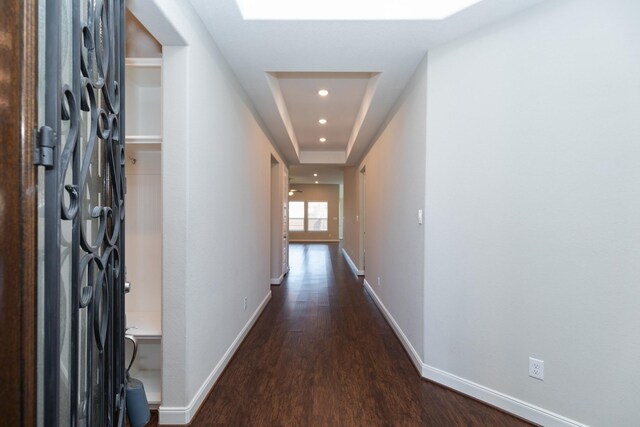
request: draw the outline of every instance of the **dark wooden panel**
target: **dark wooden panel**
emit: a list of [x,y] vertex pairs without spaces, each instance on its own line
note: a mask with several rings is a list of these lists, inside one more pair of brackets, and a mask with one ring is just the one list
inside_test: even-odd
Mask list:
[[31,137],[35,122],[35,108],[37,17],[37,6],[36,1],[2,0],[0,19],[0,169],[0,298],[0,388],[0,410],[2,425],[23,426],[35,425],[36,409],[36,228],[36,204],[35,169],[32,165]]
[[273,298],[193,420],[192,426],[471,426],[530,426],[526,422],[465,396],[421,378],[392,330],[362,286],[362,279],[355,278],[341,254],[337,244],[291,244],[290,249],[292,269],[281,287],[272,287]]

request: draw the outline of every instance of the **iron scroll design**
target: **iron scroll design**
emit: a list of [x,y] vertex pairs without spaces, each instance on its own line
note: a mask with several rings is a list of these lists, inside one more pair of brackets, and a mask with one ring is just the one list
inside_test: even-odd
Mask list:
[[[125,0],[47,0],[47,48],[59,52],[55,64],[47,61],[47,76],[57,75],[55,83],[51,77],[45,88],[46,120],[59,136],[54,153],[54,164],[45,174],[45,204],[57,204],[58,208],[45,210],[45,385],[55,396],[45,392],[44,425],[55,426],[68,423],[72,426],[125,426],[126,398],[124,354],[124,267],[125,179],[124,98],[122,87],[124,79],[124,30]],[[68,29],[57,23],[50,26],[51,16],[69,21]],[[70,266],[68,278],[60,272],[63,265]],[[69,31],[71,46],[62,41]],[[48,230],[54,224],[58,227],[55,233]],[[47,384],[47,378],[55,382],[53,386]],[[56,276],[47,274],[56,269]]]

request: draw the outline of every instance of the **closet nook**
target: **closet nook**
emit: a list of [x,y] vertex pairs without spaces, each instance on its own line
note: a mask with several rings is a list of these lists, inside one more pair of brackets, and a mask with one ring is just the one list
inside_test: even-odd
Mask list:
[[[125,301],[127,333],[138,341],[138,353],[129,375],[143,381],[150,408],[157,408],[161,402],[162,330],[161,318],[162,248],[162,182],[161,178],[162,106],[161,80],[162,58],[126,58],[126,98],[125,103],[126,125],[126,173],[127,191],[125,200],[126,212],[125,251],[127,270],[127,280],[132,284]],[[131,356],[132,349],[128,347],[127,362]]]

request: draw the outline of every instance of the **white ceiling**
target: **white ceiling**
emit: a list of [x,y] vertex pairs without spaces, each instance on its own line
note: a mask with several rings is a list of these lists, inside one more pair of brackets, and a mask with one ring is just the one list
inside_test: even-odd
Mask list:
[[[309,163],[356,164],[380,131],[393,106],[398,99],[417,66],[429,49],[525,9],[544,0],[484,0],[443,20],[347,21],[316,20],[310,21],[286,20],[243,20],[235,0],[190,0],[205,23],[217,44],[253,103],[268,135],[290,164]],[[322,107],[315,88],[332,75],[319,75],[316,81],[311,77],[294,81],[293,75],[280,73],[377,73],[370,78],[363,93],[361,83],[349,91],[350,95],[340,103],[351,116],[329,121],[323,131],[335,133],[336,144],[320,148],[314,142],[318,111]],[[352,121],[346,151],[344,137],[348,121]],[[329,97],[342,96],[341,92],[333,92]],[[354,107],[357,103],[359,112],[353,117]]]
[[[274,76],[278,79],[280,90],[284,99],[291,122],[300,150],[316,151],[321,150],[335,151],[346,150],[349,139],[367,88],[371,73],[278,73]],[[323,97],[317,94],[320,89],[325,89],[329,91],[329,95]],[[317,121],[321,118],[327,119],[327,124],[321,124]],[[322,143],[318,140],[322,137],[326,138],[326,142]]]
[[[344,172],[344,166],[332,165],[292,165],[289,169],[289,175],[290,185],[299,184],[314,184],[316,180],[320,184],[343,184]],[[317,173],[317,177],[313,175]]]

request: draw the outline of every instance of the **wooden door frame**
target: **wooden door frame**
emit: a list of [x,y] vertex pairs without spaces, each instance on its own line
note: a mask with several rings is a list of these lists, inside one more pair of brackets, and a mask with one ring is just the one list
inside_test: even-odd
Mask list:
[[0,363],[0,410],[3,424],[15,426],[35,426],[37,417],[37,179],[37,169],[33,164],[33,135],[37,120],[37,62],[38,6],[36,0],[0,0],[2,12],[0,16],[0,84],[0,235],[2,239],[0,245]]

